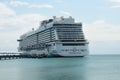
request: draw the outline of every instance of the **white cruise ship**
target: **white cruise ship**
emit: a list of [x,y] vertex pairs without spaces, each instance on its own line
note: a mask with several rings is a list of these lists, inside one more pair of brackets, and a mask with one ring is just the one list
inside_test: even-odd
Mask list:
[[48,56],[58,56],[69,57],[80,56],[84,56],[88,55],[89,52],[88,47],[88,41],[85,39],[84,34],[82,28],[82,23],[75,23],[75,19],[70,16],[69,18],[62,18],[64,17],[56,18],[54,15],[53,19],[45,20],[41,22],[41,24],[37,30],[34,30],[34,29],[30,32],[23,34],[18,41],[19,42],[19,46],[18,50],[25,53],[30,54],[44,54]]

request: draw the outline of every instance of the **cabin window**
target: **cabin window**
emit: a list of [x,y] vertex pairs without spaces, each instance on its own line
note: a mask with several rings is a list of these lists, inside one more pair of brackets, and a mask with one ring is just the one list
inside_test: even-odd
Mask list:
[[53,46],[55,46],[55,43],[53,43]]
[[67,44],[69,43],[65,44],[61,44],[64,46],[84,46],[86,44],[82,43],[72,44],[71,43]]

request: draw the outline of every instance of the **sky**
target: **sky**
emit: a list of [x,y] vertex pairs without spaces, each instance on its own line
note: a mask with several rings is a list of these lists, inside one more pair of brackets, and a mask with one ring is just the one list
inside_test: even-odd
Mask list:
[[15,52],[17,51],[18,44],[17,39],[19,39],[20,35],[32,30],[32,28],[33,28],[37,29],[41,21],[45,19],[51,18],[54,16],[59,17],[63,16],[66,17],[73,16],[71,17],[75,18],[76,22],[82,22],[83,24],[83,29],[86,39],[91,43],[89,44],[90,50],[90,54],[120,54],[120,0],[0,0],[0,52],[8,51]]

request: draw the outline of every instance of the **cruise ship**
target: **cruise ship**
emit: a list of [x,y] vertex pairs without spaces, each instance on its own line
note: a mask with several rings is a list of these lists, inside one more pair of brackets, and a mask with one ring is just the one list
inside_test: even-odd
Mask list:
[[20,51],[27,54],[45,54],[46,56],[59,57],[59,56],[64,57],[75,57],[80,56],[82,57],[88,55],[89,52],[88,47],[88,43],[89,43],[85,38],[82,27],[82,23],[81,22],[77,23],[76,24],[75,19],[70,16],[71,17],[66,18],[62,17],[58,18],[55,16],[54,15],[52,19],[44,20],[41,23],[38,29],[34,30],[33,28],[32,31],[31,31],[20,36],[21,37],[17,40],[19,43],[18,51]]

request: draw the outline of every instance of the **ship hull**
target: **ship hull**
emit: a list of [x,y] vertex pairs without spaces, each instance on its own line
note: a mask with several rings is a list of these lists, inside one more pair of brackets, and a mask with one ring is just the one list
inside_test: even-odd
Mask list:
[[71,53],[66,53],[68,52],[64,53],[66,52],[58,53],[46,53],[48,52],[44,53],[46,52],[42,53],[40,52],[42,51],[34,51],[36,52],[32,51],[30,52],[29,50],[29,52],[25,52],[23,53],[32,54],[44,54],[48,56],[46,57],[83,57],[88,55],[88,52],[84,53],[73,53],[75,52]]
[[48,57],[81,57],[85,56],[89,54],[88,47],[87,43],[86,46],[73,46],[75,47],[71,46],[61,46],[61,48],[58,44],[59,47],[56,46],[51,48],[54,48],[52,49],[54,50],[50,49],[49,52],[47,48],[43,50],[34,50],[26,51],[23,53],[32,54],[44,54]]

